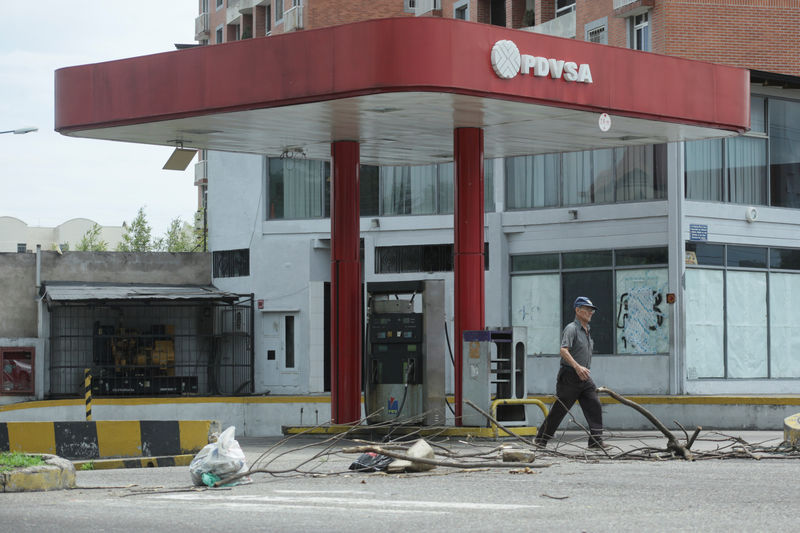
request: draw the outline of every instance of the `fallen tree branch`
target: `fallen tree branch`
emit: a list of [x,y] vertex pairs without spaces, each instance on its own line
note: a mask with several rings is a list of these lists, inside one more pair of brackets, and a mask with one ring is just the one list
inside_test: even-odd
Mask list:
[[544,468],[550,466],[549,464],[535,465],[532,463],[525,463],[494,461],[466,462],[446,460],[441,460],[418,457],[414,457],[375,445],[367,445],[363,446],[347,447],[340,450],[343,453],[375,453],[401,460],[451,468],[496,468],[517,467]]
[[687,460],[694,460],[691,451],[686,447],[680,444],[674,434],[665,427],[663,423],[645,408],[634,402],[605,387],[599,387],[596,392],[607,394],[619,402],[636,410],[648,419],[668,440],[667,449],[681,456]]

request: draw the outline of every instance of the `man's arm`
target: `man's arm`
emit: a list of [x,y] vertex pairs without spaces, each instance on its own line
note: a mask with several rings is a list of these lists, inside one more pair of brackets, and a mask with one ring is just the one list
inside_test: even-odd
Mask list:
[[581,381],[586,381],[590,376],[590,369],[578,364],[572,356],[567,347],[561,347],[560,351],[560,355],[565,362],[574,369]]

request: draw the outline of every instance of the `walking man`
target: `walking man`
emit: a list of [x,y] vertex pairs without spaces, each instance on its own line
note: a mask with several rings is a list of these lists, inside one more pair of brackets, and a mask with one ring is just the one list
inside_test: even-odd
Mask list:
[[602,438],[603,429],[602,411],[596,390],[596,386],[590,375],[591,358],[594,344],[589,331],[589,323],[597,309],[587,297],[579,296],[574,302],[575,320],[567,325],[562,332],[560,353],[561,359],[556,388],[556,398],[551,410],[540,428],[535,441],[536,445],[545,446],[552,437],[565,416],[577,399],[579,403],[590,429],[589,448],[605,448]]

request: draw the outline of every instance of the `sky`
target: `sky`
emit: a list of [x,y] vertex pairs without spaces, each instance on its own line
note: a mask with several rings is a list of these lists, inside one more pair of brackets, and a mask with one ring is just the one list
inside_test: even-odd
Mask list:
[[173,149],[168,147],[66,137],[54,131],[54,71],[59,68],[176,50],[175,43],[194,44],[194,20],[198,13],[198,0],[0,0],[0,132],[28,126],[38,127],[38,132],[22,135],[0,134],[0,216],[16,217],[31,226],[53,227],[75,218],[88,218],[101,225],[119,226],[134,219],[139,209],[143,207],[154,238],[163,236],[175,217],[192,224],[197,206],[197,192],[194,183],[194,159],[185,172],[161,170]]

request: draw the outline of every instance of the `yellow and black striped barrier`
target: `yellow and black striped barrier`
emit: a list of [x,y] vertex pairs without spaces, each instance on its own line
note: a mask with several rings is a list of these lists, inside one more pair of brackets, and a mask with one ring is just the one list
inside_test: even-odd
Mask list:
[[87,368],[85,370],[84,388],[84,392],[86,412],[86,421],[92,421],[92,415],[91,404],[92,400],[91,393],[91,384],[92,378],[91,373],[91,369]]
[[208,444],[210,434],[219,431],[219,422],[208,420],[176,421],[141,421],[38,422],[0,422],[0,451],[11,451],[52,454],[69,459],[88,459],[122,457],[149,457],[194,454]]

